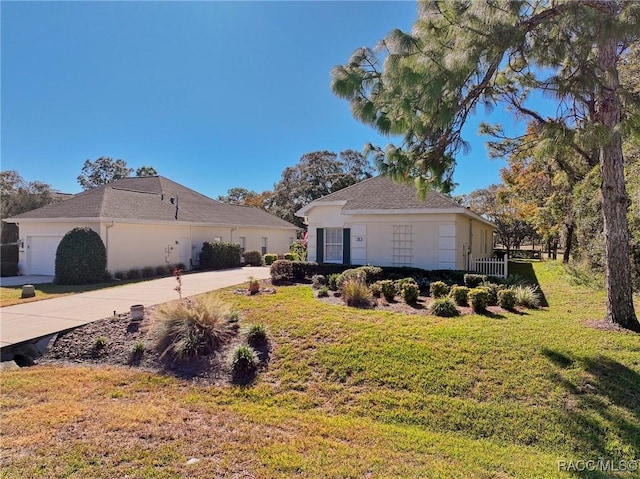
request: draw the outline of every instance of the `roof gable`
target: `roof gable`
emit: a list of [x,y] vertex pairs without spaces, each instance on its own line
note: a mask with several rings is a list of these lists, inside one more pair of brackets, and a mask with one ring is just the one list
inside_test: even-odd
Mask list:
[[186,187],[161,176],[125,178],[81,193],[63,202],[50,204],[38,209],[15,216],[9,220],[30,219],[46,219],[102,218],[138,221],[156,221],[160,222],[175,221],[208,224],[217,224],[260,227],[296,228],[296,226],[260,209],[252,207],[226,204],[212,199]]
[[437,209],[462,208],[462,206],[449,197],[433,191],[428,192],[423,200],[418,199],[416,188],[409,184],[398,183],[386,176],[377,176],[362,181],[343,189],[311,202],[308,206],[326,203],[334,203],[338,201],[344,201],[343,209],[348,210],[399,210],[432,208]]
[[387,212],[391,214],[398,211],[424,213],[428,210],[449,211],[466,215],[484,222],[493,226],[491,222],[465,207],[449,197],[434,191],[427,192],[424,200],[419,200],[416,189],[412,184],[395,182],[388,176],[379,175],[362,181],[313,201],[295,213],[299,216],[306,216],[313,207],[325,205],[340,205],[344,214],[360,213]]

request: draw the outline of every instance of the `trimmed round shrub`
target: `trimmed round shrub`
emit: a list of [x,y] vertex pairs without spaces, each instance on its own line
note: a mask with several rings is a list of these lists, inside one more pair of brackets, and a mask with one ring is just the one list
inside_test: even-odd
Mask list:
[[244,260],[246,264],[253,266],[262,266],[262,256],[260,252],[258,251],[246,251],[243,256],[244,256]]
[[418,300],[420,290],[416,283],[407,282],[402,285],[400,290],[400,294],[404,301],[409,304],[414,303]]
[[498,303],[501,308],[508,310],[513,310],[516,304],[516,295],[514,291],[510,289],[506,289],[498,291]]
[[293,261],[298,259],[291,253],[287,253],[282,257],[286,260],[288,260]]
[[262,324],[252,324],[248,329],[246,337],[249,345],[253,347],[257,347],[266,345],[268,341],[268,335],[266,327]]
[[433,298],[440,298],[445,297],[449,294],[450,288],[447,284],[441,281],[437,281],[430,284],[430,293]]
[[136,268],[131,268],[127,273],[127,278],[132,280],[135,279],[140,279],[141,277],[141,273],[140,269]]
[[145,278],[150,278],[155,276],[156,271],[154,267],[147,266],[142,269],[142,277]]
[[472,308],[476,312],[481,312],[485,311],[490,299],[489,294],[486,289],[482,288],[474,288],[468,291],[468,300]]
[[105,247],[98,233],[87,227],[79,227],[71,230],[63,237],[57,249],[55,263],[55,282],[59,284],[91,284],[105,281],[107,260]]
[[333,273],[328,276],[327,280],[327,284],[330,290],[334,291],[338,291],[337,281],[341,274],[337,273]]
[[370,291],[373,297],[376,298],[380,298],[382,295],[382,290],[379,282],[374,282],[370,287]]
[[362,266],[356,269],[362,271],[365,276],[365,280],[367,284],[371,284],[381,279],[382,273],[383,273],[383,269],[379,267],[373,266]]
[[294,279],[293,267],[293,263],[288,260],[277,260],[270,266],[270,274],[272,282],[276,283],[290,281]]
[[[275,261],[278,259],[278,255],[276,254],[265,254],[263,257],[263,261],[265,265],[269,266]],[[246,261],[246,256],[245,259]]]
[[469,288],[477,288],[481,284],[487,281],[487,275],[470,273],[464,274],[464,284]]
[[402,288],[405,284],[412,284],[418,286],[418,284],[416,281],[413,277],[406,277],[395,280],[396,291],[400,292]]
[[485,283],[478,287],[485,289],[489,295],[489,305],[494,306],[498,304],[498,293],[500,289],[500,286],[494,283]]
[[384,280],[377,282],[379,283],[382,294],[387,301],[393,301],[397,292],[396,283],[391,280]]
[[156,274],[158,276],[166,276],[172,273],[169,266],[167,265],[160,265],[155,268]]
[[459,315],[459,312],[452,298],[448,297],[441,297],[433,300],[429,307],[430,312],[435,316],[444,317],[454,317]]
[[318,289],[323,286],[327,285],[327,278],[323,275],[313,275],[311,279],[313,289]]
[[465,286],[453,285],[451,288],[449,295],[452,298],[456,305],[464,306],[468,304],[468,296],[469,288]]
[[231,367],[234,375],[239,375],[250,374],[255,372],[259,363],[259,359],[255,350],[249,346],[245,345],[240,345],[234,349],[231,358]]

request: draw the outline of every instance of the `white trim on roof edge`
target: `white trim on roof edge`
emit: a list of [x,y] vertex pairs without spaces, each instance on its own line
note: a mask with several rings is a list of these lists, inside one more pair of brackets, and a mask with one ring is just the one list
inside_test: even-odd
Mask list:
[[149,220],[139,220],[127,218],[65,217],[58,218],[9,218],[2,220],[7,223],[58,223],[62,222],[67,223],[81,222],[94,223],[112,222],[124,224],[140,224],[163,225],[189,226],[208,227],[238,227],[250,229],[255,228],[262,229],[267,228],[271,229],[294,230],[299,230],[300,228],[293,226],[259,225],[249,225],[237,223],[232,224],[228,223],[217,223],[191,222],[175,220],[173,221]]
[[295,215],[299,217],[307,216],[308,211],[310,211],[313,207],[320,206],[344,206],[347,202],[347,200],[341,200],[325,201],[315,200],[299,209],[299,210],[295,212]]

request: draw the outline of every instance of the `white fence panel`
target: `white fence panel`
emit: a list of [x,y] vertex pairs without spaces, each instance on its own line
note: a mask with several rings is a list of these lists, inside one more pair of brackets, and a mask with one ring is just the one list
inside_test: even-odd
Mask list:
[[469,267],[469,271],[476,273],[505,278],[508,276],[508,257],[506,254],[503,259],[489,258],[484,258],[474,259],[470,256]]

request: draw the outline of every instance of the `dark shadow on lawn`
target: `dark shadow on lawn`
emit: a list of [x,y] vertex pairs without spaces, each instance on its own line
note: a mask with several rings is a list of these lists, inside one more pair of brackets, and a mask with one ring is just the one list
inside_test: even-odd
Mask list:
[[[603,356],[575,358],[568,354],[555,350],[544,348],[541,353],[560,369],[553,378],[569,393],[568,406],[564,409],[562,422],[581,456],[573,459],[598,461],[600,457],[617,465],[620,460],[638,460],[637,453],[640,449],[640,374],[624,365],[610,358]],[[598,478],[613,477],[611,471],[574,471],[575,477],[586,478]],[[572,381],[563,376],[562,370],[578,366],[587,373]],[[611,431],[620,438],[618,449],[613,450],[611,440],[607,441],[607,436],[611,437]],[[614,405],[627,411],[634,419],[625,419],[614,409]]]
[[543,307],[548,307],[549,305],[543,290],[541,287],[533,268],[533,262],[541,262],[538,260],[509,260],[508,270],[510,275],[516,275],[520,276],[530,283],[538,287],[538,291],[540,296],[540,305]]
[[504,319],[507,317],[501,314],[492,312],[488,310],[483,310],[485,311],[478,311],[473,314],[475,314],[493,319]]

